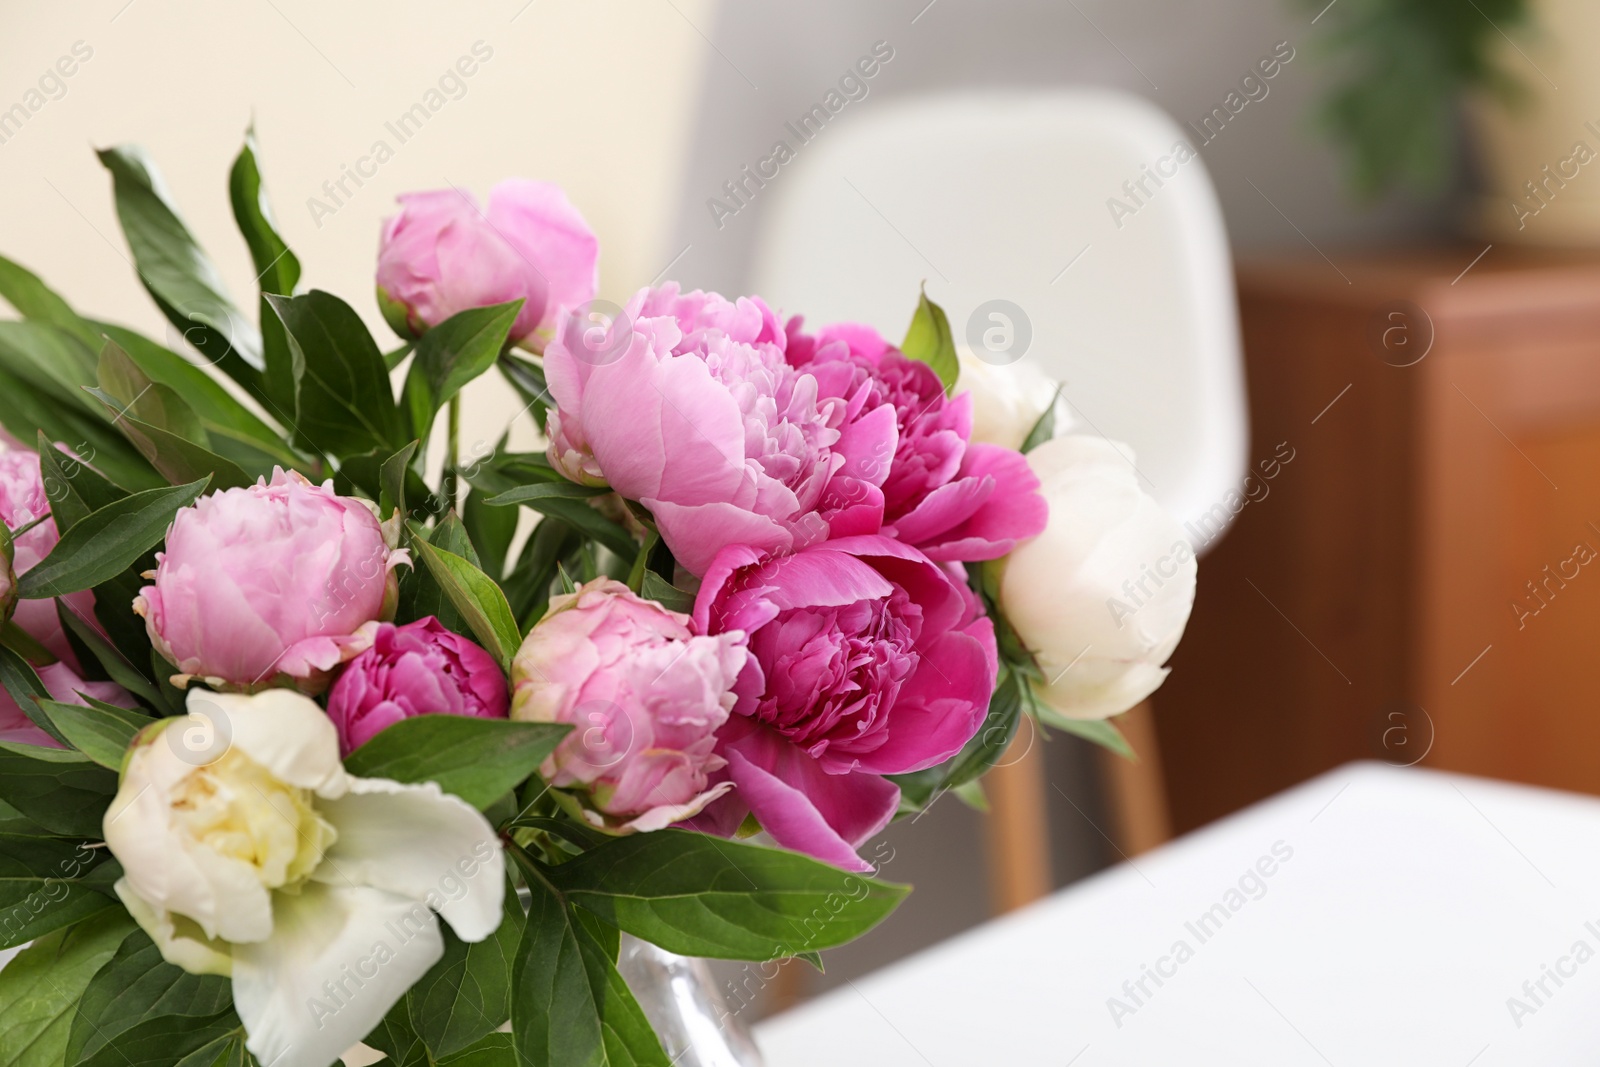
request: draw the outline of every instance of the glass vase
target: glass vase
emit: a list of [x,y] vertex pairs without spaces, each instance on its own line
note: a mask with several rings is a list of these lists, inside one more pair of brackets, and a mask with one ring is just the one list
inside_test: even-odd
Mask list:
[[674,1067],[763,1067],[762,1058],[740,1016],[728,1011],[706,961],[677,955],[648,942],[622,934],[618,968],[656,1032]]

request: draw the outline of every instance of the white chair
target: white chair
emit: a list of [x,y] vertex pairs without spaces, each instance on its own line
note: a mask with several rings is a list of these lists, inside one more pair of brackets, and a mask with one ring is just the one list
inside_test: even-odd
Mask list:
[[[920,283],[947,311],[958,344],[993,362],[1021,358],[1061,382],[1078,432],[1102,434],[1133,445],[1143,486],[1188,526],[1199,547],[1215,539],[1231,512],[1219,504],[1246,474],[1248,423],[1231,261],[1220,209],[1194,134],[1136,96],[1099,89],[953,93],[872,101],[850,108],[825,127],[755,193],[763,207],[748,287],[782,309],[803,310],[812,326],[840,320],[865,321],[897,342],[909,322]],[[1006,768],[990,790],[997,810],[990,841],[998,902],[1009,907],[1049,890],[1048,849],[1041,827],[1044,785],[1037,759]],[[1123,851],[1141,851],[1169,834],[1155,741],[1147,707],[1126,723],[1145,762],[1110,769],[1110,805],[1119,818]]]
[[[1183,522],[1200,522],[1245,475],[1248,429],[1231,262],[1220,209],[1202,159],[1177,162],[1173,146],[1198,140],[1149,103],[1128,94],[1095,89],[945,94],[867,102],[826,127],[759,191],[763,212],[748,291],[762,293],[776,308],[804,310],[811,325],[840,320],[868,321],[895,342],[904,334],[921,282],[948,313],[959,345],[973,332],[1016,352],[1026,332],[1032,335],[1020,357],[1062,382],[1078,428],[1132,444],[1145,488]],[[1026,320],[986,304],[997,299],[1016,305]]]

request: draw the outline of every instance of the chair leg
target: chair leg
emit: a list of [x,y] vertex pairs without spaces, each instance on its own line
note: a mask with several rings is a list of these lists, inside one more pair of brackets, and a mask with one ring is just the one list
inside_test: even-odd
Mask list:
[[1037,726],[1026,717],[1004,758],[982,779],[990,810],[983,826],[989,863],[992,910],[997,915],[1023,906],[1049,894],[1053,887],[1045,761]]
[[1146,700],[1118,718],[1116,722],[1137,754],[1137,762],[1105,750],[1101,752],[1102,766],[1118,847],[1126,857],[1136,856],[1170,840],[1172,836],[1170,816],[1164,784],[1159,747],[1151,704]]

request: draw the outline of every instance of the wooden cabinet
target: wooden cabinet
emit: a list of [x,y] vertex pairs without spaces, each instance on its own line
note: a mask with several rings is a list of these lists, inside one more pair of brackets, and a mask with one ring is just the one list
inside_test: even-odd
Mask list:
[[1154,699],[1175,824],[1190,829],[1346,760],[1371,756],[1600,794],[1600,256],[1528,252],[1480,247],[1402,256],[1332,254],[1245,262],[1237,271],[1251,407],[1253,474],[1221,506],[1237,513],[1232,528],[1201,561],[1196,607],[1169,679]]

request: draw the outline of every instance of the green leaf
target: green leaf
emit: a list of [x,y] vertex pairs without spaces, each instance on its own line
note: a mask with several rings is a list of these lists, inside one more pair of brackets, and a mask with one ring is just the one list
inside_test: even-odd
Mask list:
[[440,1061],[438,1067],[521,1067],[514,1044],[515,1038],[510,1033],[495,1033],[487,1036],[461,1052]]
[[420,445],[420,441],[414,439],[383,462],[379,468],[380,512],[384,517],[391,516],[396,508],[404,515],[408,512],[406,487],[408,475],[413,473],[410,464]]
[[171,387],[157,384],[138,367],[116,342],[106,341],[101,349],[96,367],[98,393],[90,392],[111,410],[113,422],[126,414],[200,445],[208,443],[200,417]]
[[94,976],[83,993],[71,1025],[64,1062],[74,1065],[96,1054],[135,1026],[162,1016],[207,1020],[227,1011],[232,1004],[231,983],[227,978],[213,975],[193,975],[165,961],[156,946],[144,932],[136,929],[124,938],[111,960]]
[[363,1043],[385,1054],[388,1058],[383,1067],[436,1067],[425,1045],[412,1027],[406,998],[402,997],[394,1005],[379,1024],[363,1039]]
[[78,393],[83,386],[95,384],[98,347],[87,346],[72,333],[47,323],[27,321],[0,321],[0,348],[10,369],[23,376],[47,396],[91,410],[95,407]]
[[120,772],[123,757],[138,731],[153,721],[150,717],[125,709],[107,710],[111,705],[86,706],[51,700],[40,700],[39,704],[72,748],[104,767]]
[[542,367],[532,361],[507,351],[498,359],[498,366],[504,378],[515,390],[526,407],[536,426],[542,433],[545,428],[548,408],[552,402]]
[[377,449],[392,452],[406,443],[382,355],[357,313],[339,298],[317,289],[298,297],[265,296],[287,331],[296,385],[296,438],[307,447],[338,456],[357,455]]
[[260,296],[259,307],[265,372],[263,386],[278,404],[293,406],[294,401],[294,375],[292,358],[282,324],[271,312],[265,298],[269,295],[291,296],[302,272],[300,263],[276,229],[257,163],[255,134],[252,126],[246,132],[244,144],[231,169],[229,183],[230,200],[235,220],[248,245],[258,281]]
[[[148,581],[140,575],[155,566],[153,551],[146,554],[124,571],[94,588],[95,601],[93,619],[111,640],[112,644],[130,663],[146,667],[147,675],[170,699],[174,696],[162,687],[162,679],[169,677],[176,669],[154,653],[145,622],[129,608]],[[177,695],[176,704],[181,707],[183,696]]]
[[77,1002],[95,974],[109,961],[135,924],[123,909],[107,909],[72,927],[43,936],[0,971],[0,1067],[61,1067]]
[[1131,760],[1137,760],[1136,753],[1116,725],[1110,720],[1083,720],[1066,717],[1041,702],[1036,705],[1038,717],[1045,725],[1081,737]]
[[943,764],[917,772],[887,777],[902,789],[901,812],[921,811],[946,790],[958,789],[974,781],[991,769],[1011,745],[1022,717],[1022,703],[1019,686],[1027,683],[1015,671],[1006,670],[997,684],[983,725],[958,753]]
[[163,692],[146,673],[132,664],[91,625],[79,617],[66,600],[57,598],[57,615],[64,629],[78,640],[100,665],[108,678],[155,708],[170,712],[181,710],[167,703]]
[[515,488],[488,498],[485,502],[490,507],[500,507],[518,505],[551,498],[568,499],[586,499],[603,495],[611,491],[606,487],[596,487],[580,485],[576,483],[563,481],[536,483]]
[[920,295],[917,308],[900,347],[906,356],[927,363],[938,376],[948,394],[952,391],[959,375],[959,362],[947,317],[942,308],[928,298],[924,289]]
[[[49,650],[17,623],[13,618],[0,625],[0,645],[14,652],[28,662],[33,663],[48,664],[56,658]],[[0,540],[5,540],[4,535],[0,535]]]
[[184,485],[136,493],[100,508],[69,528],[45,558],[23,575],[18,581],[18,595],[26,600],[53,597],[91,588],[118,575],[162,540],[177,510],[193,502],[206,488],[207,478]]
[[141,281],[169,321],[181,332],[206,362],[222,370],[256,396],[262,395],[262,341],[256,326],[240,312],[226,292],[220,276],[167,199],[165,186],[140,148],[124,145],[98,151],[99,158],[112,175],[117,212]]
[[60,744],[67,745],[64,737],[43,712],[37,702],[51,696],[31,664],[10,647],[0,647],[0,684],[12,701],[32,722],[54,738]]
[[42,432],[36,436],[35,450],[40,457],[42,481],[58,531],[63,532],[94,510],[128,496],[125,491],[104,478],[81,460],[64,455]]
[[523,864],[533,899],[515,963],[512,1025],[514,1044],[520,1061],[540,1067],[617,1067],[624,1065],[671,1066],[645,1016],[604,948],[575,916],[561,894],[530,865]]
[[910,889],[843,871],[795,853],[673,829],[620,838],[549,871],[547,876],[568,899],[628,932],[679,954],[763,961],[833,947],[851,941],[887,916]]
[[81,878],[105,859],[106,851],[89,848],[85,842],[9,832],[0,833],[0,948],[8,948],[28,942],[114,905],[102,894],[82,884]]
[[99,387],[85,389],[102,403],[113,424],[170,483],[179,484],[210,476],[215,489],[249,485],[252,481],[240,467],[210,450],[210,439],[200,418],[172,388],[152,381],[115,342],[107,342],[99,359]]
[[101,1046],[98,1051],[79,1061],[74,1067],[217,1067],[224,1064],[234,1067],[255,1062],[243,1053],[245,1032],[234,1010],[230,1007],[214,1016],[198,1017],[175,1014],[160,1014],[146,1018],[118,1034],[116,1041]]
[[507,554],[517,531],[519,513],[513,510],[486,506],[483,493],[473,488],[467,494],[462,515],[463,523],[486,572],[493,576],[503,575],[505,568]]
[[435,526],[431,534],[426,540],[434,547],[460,556],[475,567],[482,567],[463,522],[454,512],[450,512]]
[[209,488],[216,490],[252,485],[255,480],[236,464],[203,446],[129,416],[116,419],[116,426],[163,477],[173,484],[182,484],[197,480],[208,479]]
[[504,594],[496,583],[465,558],[415,538],[412,543],[424,565],[483,646],[493,655],[505,670],[509,671],[510,662],[521,642],[521,635]]
[[546,517],[537,523],[517,562],[502,584],[524,631],[530,629],[543,615],[547,606],[551,586],[561,561],[582,545],[581,535],[562,521]]
[[1023,441],[1020,451],[1026,454],[1045,442],[1054,438],[1056,431],[1056,414],[1063,387],[1058,384],[1050,403],[1036,421]]
[[[286,467],[301,465],[301,459],[282,442],[283,434],[247,407],[204,369],[183,356],[132,331],[114,324],[89,319],[89,325],[102,335],[120,346],[146,376],[170,388],[185,400],[201,418],[211,433],[240,436],[271,453]],[[283,405],[262,401],[276,419],[287,421],[293,397]]]
[[443,926],[445,954],[405,995],[412,1026],[433,1056],[441,1059],[465,1050],[496,1029],[510,1017],[511,969],[522,931],[523,915],[514,888],[507,887],[502,922],[493,935],[469,946]]
[[[78,357],[91,351],[56,328],[34,323],[0,322],[0,420],[17,439],[30,442],[41,430],[51,442],[60,442],[122,486],[138,490],[164,484],[137,451],[109,426],[99,403],[81,390],[82,386],[96,384],[93,369],[73,368],[69,383],[58,379]],[[33,364],[37,358],[53,362],[55,373],[47,375]],[[61,344],[46,344],[53,338]]]
[[402,395],[402,403],[408,414],[413,436],[426,441],[438,411],[467,383],[494,366],[523,302],[519,299],[505,304],[469,309],[456,314],[428,330],[417,343]]
[[571,727],[565,724],[533,723],[442,714],[414,716],[391,725],[351,753],[345,762],[348,771],[358,776],[384,778],[407,783],[434,781],[443,789],[483,810],[537,770],[539,763],[548,756]]
[[0,294],[23,318],[45,322],[72,333],[91,350],[99,345],[98,334],[83,321],[64,299],[44,284],[41,279],[17,263],[0,256]]
[[647,599],[655,600],[670,611],[686,614],[693,612],[695,596],[673,585],[652,571],[646,571],[641,582],[640,595]]
[[117,788],[116,774],[94,763],[79,752],[0,741],[0,799],[52,834],[98,839],[103,836],[103,817]]
[[386,369],[392,372],[411,354],[415,346],[415,340],[408,340],[399,347],[383,353]]
[[[584,495],[563,490],[551,495],[525,497],[517,502],[543,514],[558,519],[601,544],[623,559],[632,559],[639,547],[638,542],[622,526],[606,517],[589,505],[587,499],[575,498]],[[585,489],[572,483],[552,483],[548,485],[569,485],[575,490]],[[489,500],[492,506],[496,500]]]

